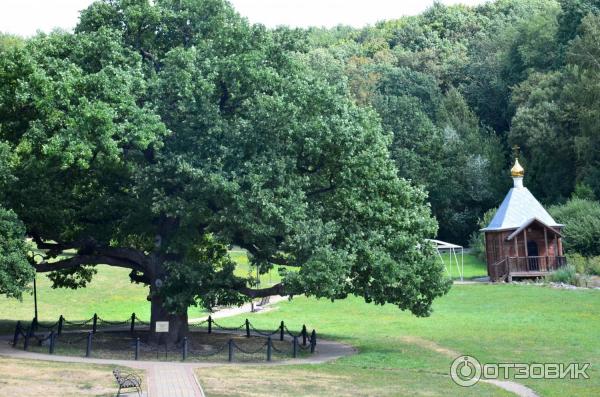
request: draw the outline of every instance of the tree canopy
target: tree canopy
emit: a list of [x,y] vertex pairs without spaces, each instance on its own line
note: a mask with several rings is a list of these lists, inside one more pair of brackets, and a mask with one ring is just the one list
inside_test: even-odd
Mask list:
[[[175,339],[185,331],[187,306],[194,305],[237,304],[253,297],[280,294],[303,294],[338,300],[352,293],[377,304],[391,303],[420,315],[429,315],[433,299],[449,289],[439,266],[431,258],[431,247],[423,240],[435,236],[437,225],[422,190],[400,177],[388,151],[393,136],[383,130],[376,112],[356,104],[348,94],[347,81],[333,78],[318,67],[319,56],[309,51],[297,30],[282,29],[270,31],[259,25],[250,25],[222,1],[122,1],[96,2],[83,12],[75,33],[59,32],[39,35],[3,52],[0,58],[0,139],[13,155],[13,180],[7,186],[3,203],[17,214],[27,233],[44,254],[44,260],[35,264],[37,271],[48,272],[56,285],[76,288],[85,286],[94,277],[93,265],[106,264],[131,269],[130,279],[149,286],[153,320],[172,320]],[[280,265],[284,281],[272,287],[256,290],[251,279],[236,276],[226,249],[233,244],[249,251],[252,263],[263,272]]]

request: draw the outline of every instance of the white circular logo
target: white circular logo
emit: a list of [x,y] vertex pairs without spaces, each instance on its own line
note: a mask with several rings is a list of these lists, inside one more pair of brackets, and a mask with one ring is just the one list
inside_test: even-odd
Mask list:
[[480,380],[482,372],[482,368],[480,362],[473,357],[466,355],[457,357],[452,363],[450,371],[450,374],[453,381],[460,386],[467,387],[475,385]]

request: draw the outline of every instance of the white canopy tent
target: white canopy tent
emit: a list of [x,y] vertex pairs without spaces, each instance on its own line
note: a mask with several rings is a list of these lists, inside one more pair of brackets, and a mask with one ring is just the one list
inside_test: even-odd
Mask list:
[[[458,245],[438,240],[432,239],[427,240],[431,242],[436,246],[439,259],[444,266],[447,273],[450,278],[452,278],[452,269],[453,263],[456,267],[456,269],[461,281],[463,281],[464,273],[464,250],[463,246]],[[460,249],[461,258],[459,263],[457,252]],[[447,252],[448,256],[447,261],[445,260],[443,254]]]

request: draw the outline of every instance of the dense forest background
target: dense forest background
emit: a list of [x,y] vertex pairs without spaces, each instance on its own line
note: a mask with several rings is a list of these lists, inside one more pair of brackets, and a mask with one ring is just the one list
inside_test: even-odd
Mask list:
[[429,194],[432,209],[439,223],[439,238],[465,244],[485,211],[498,205],[512,183],[508,175],[513,145],[521,146],[521,161],[526,169],[525,184],[541,202],[547,205],[564,203],[576,191],[584,198],[600,197],[600,0],[501,0],[476,7],[435,5],[421,15],[385,21],[360,29],[342,26],[332,29],[311,29],[307,31],[306,44],[310,59],[334,80],[344,76],[355,102],[376,109],[385,130],[393,134],[391,154],[396,162],[401,176],[425,187]]
[[[432,210],[439,223],[439,239],[466,244],[486,211],[497,206],[512,183],[508,176],[513,144],[521,147],[521,163],[526,167],[525,184],[544,205],[564,204],[572,196],[593,200],[600,196],[600,12],[600,0],[500,0],[475,7],[435,5],[420,15],[385,21],[360,29],[349,27],[299,29],[279,28],[269,33],[276,44],[301,58],[337,91],[344,91],[356,103],[377,113],[390,142],[390,153],[401,176],[424,188],[428,192]],[[0,50],[20,45],[22,38],[0,34]],[[127,15],[133,25],[143,17]],[[136,43],[144,38],[144,31],[139,29]]]

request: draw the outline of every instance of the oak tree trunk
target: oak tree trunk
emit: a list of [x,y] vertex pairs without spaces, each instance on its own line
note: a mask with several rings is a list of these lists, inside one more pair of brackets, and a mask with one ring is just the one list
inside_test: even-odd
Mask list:
[[[188,333],[188,319],[187,312],[182,314],[170,314],[165,308],[163,304],[163,299],[151,291],[150,302],[151,300],[151,316],[150,335],[149,342],[160,344],[172,344],[180,342]],[[169,333],[156,333],[156,321],[169,321]]]

